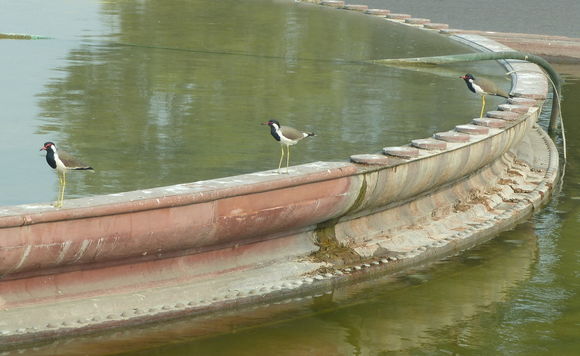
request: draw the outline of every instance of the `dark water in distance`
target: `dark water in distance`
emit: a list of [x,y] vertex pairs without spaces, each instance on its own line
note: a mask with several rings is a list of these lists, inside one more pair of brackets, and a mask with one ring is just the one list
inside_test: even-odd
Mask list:
[[[448,129],[479,113],[479,98],[466,93],[463,82],[449,73],[410,72],[337,61],[384,57],[431,55],[462,51],[426,34],[398,32],[396,27],[355,14],[288,3],[250,2],[228,2],[233,9],[215,1],[216,9],[201,6],[182,17],[199,16],[216,31],[237,21],[239,31],[230,30],[219,40],[206,39],[194,30],[198,24],[178,24],[184,3],[192,6],[198,2],[153,1],[145,3],[52,2],[56,9],[34,22],[9,20],[5,3],[0,4],[0,31],[41,33],[57,37],[50,41],[0,41],[1,51],[9,51],[11,57],[0,56],[6,89],[0,100],[4,109],[1,152],[10,152],[19,158],[8,169],[2,168],[2,198],[6,204],[53,199],[56,180],[37,151],[46,138],[65,139],[75,153],[101,170],[97,174],[72,177],[71,193],[79,196],[166,184],[273,168],[277,164],[279,148],[258,123],[270,116],[317,132],[321,135],[293,150],[294,163],[323,159],[345,159],[350,153],[372,151]],[[326,294],[199,318],[188,319],[70,339],[24,349],[23,354],[62,355],[392,355],[577,355],[580,348],[580,241],[580,161],[578,157],[580,128],[580,66],[557,67],[565,78],[563,111],[568,137],[568,162],[563,186],[552,202],[527,222],[481,246],[432,265],[397,276],[380,276],[364,282],[332,290]],[[253,16],[251,22],[260,29],[264,20],[254,12],[267,12],[277,26],[265,26],[278,43],[266,45],[258,34],[248,47],[228,38],[253,33],[236,15]],[[114,45],[109,42],[170,46],[217,52],[245,51],[253,56],[186,52]],[[37,2],[18,2],[24,14],[35,15]],[[396,48],[409,40],[422,48],[403,53]],[[66,24],[48,20],[60,11],[72,16]],[[484,67],[480,69],[496,75],[497,66]],[[347,40],[366,41],[366,46]],[[21,22],[32,28],[19,29]],[[325,59],[325,63],[303,59]],[[79,28],[72,36],[69,28]],[[258,52],[270,57],[255,57]]]
[[3,40],[0,45],[6,56],[0,57],[0,67],[6,68],[5,94],[0,100],[4,113],[1,120],[12,129],[0,132],[3,153],[10,157],[0,184],[0,205],[51,201],[56,197],[57,181],[37,150],[49,139],[95,168],[96,174],[68,174],[67,197],[75,197],[111,193],[202,180],[276,168],[281,150],[261,123],[275,117],[284,124],[317,133],[317,137],[303,141],[292,150],[292,164],[324,160],[347,160],[351,154],[377,152],[383,147],[402,144],[465,123],[479,114],[480,97],[470,94],[457,76],[471,70],[486,73],[508,86],[500,66],[493,63],[464,65],[437,72],[411,71],[364,63],[368,59],[419,56],[466,52],[466,48],[429,32],[415,31],[368,16],[324,7],[276,1],[203,1],[197,0],[99,3],[86,0],[72,5],[65,1],[51,2],[51,7],[61,8],[41,17],[36,10],[44,3],[30,0],[11,6],[4,4],[0,16],[1,30],[46,35],[52,40],[27,41]]

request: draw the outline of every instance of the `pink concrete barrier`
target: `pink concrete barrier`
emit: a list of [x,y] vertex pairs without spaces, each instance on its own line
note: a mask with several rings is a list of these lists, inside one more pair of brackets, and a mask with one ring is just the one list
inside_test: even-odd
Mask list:
[[103,263],[117,264],[148,260],[177,253],[191,253],[258,241],[280,232],[296,230],[334,218],[345,212],[352,203],[352,191],[356,191],[349,176],[357,171],[353,165],[339,164],[323,165],[326,169],[305,169],[303,175],[291,177],[274,175],[265,180],[263,176],[247,175],[223,180],[225,187],[215,188],[215,182],[192,186],[186,184],[177,186],[179,194],[167,195],[167,188],[150,189],[149,197],[138,199],[139,191],[124,193],[124,199],[112,199],[106,196],[102,197],[81,199],[63,209],[55,209],[47,205],[36,209],[27,209],[26,215],[11,215],[9,208],[0,218],[0,251],[3,257],[0,261],[0,272],[4,278],[15,278],[24,273],[33,274],[59,273],[63,267],[88,268],[93,264],[103,267]]

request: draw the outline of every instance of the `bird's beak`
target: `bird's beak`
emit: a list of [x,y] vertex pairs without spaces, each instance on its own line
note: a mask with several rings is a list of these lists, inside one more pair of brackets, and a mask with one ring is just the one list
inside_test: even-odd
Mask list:
[[268,122],[265,122],[261,123],[261,125],[267,125],[270,123]]
[[466,76],[462,75],[464,76],[459,76],[459,78],[464,79],[466,79]]
[[45,150],[46,150],[46,147],[43,146],[40,150],[40,151]]

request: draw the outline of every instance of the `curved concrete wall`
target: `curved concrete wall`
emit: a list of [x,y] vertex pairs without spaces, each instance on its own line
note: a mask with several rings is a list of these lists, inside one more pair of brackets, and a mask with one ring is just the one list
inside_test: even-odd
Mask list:
[[68,203],[65,209],[54,209],[48,205],[37,207],[26,206],[4,209],[0,221],[2,239],[0,243],[3,258],[0,262],[0,271],[5,279],[39,274],[56,273],[74,268],[101,267],[105,264],[131,263],[181,254],[195,253],[287,235],[339,217],[388,207],[470,174],[498,158],[520,141],[535,120],[535,114],[523,114],[505,124],[505,129],[489,130],[488,135],[478,135],[461,144],[441,141],[447,148],[437,151],[417,149],[417,157],[368,169],[345,163],[317,163],[298,168],[299,174],[286,177],[271,173],[259,173],[211,181],[118,194],[114,197],[108,196],[81,199]]
[[[0,207],[0,341],[12,342],[136,323],[258,301],[308,290],[328,288],[330,284],[356,280],[367,271],[391,271],[454,252],[480,242],[525,217],[548,198],[558,172],[558,155],[552,141],[535,125],[549,85],[538,66],[516,61],[505,61],[506,68],[514,72],[512,93],[516,96],[481,119],[475,119],[448,132],[435,133],[433,138],[418,139],[403,147],[385,147],[382,154],[354,155],[349,162],[319,162],[293,167],[289,176],[268,171],[227,178],[66,201],[62,210],[44,204]],[[404,23],[422,30],[438,31],[442,26],[407,17],[403,21],[383,10],[371,10],[351,4],[345,8]],[[480,36],[456,35],[450,37],[483,50],[507,50],[503,46]],[[343,2],[327,1],[326,6],[345,7]]]
[[356,196],[357,186],[353,187],[352,176],[357,171],[354,166],[341,163],[320,163],[302,167],[300,175],[293,177],[259,173],[217,180],[152,189],[76,200],[63,209],[54,209],[47,205],[37,207],[25,206],[5,209],[0,221],[2,229],[0,272],[5,277],[37,274],[58,273],[62,267],[88,267],[92,264],[102,267],[104,263],[129,263],[165,257],[169,254],[187,254],[252,242],[293,232],[341,215],[348,210]]
[[433,153],[428,150],[419,151],[419,157],[407,160],[407,162],[385,169],[381,169],[365,174],[367,185],[366,195],[359,209],[385,207],[408,199],[419,194],[449,183],[466,176],[487,165],[500,157],[521,140],[535,120],[535,115],[522,115],[519,119],[506,124],[507,129],[499,130],[490,130],[489,135],[476,135],[480,137],[469,137],[467,142],[459,143],[441,142],[446,145],[446,149]]

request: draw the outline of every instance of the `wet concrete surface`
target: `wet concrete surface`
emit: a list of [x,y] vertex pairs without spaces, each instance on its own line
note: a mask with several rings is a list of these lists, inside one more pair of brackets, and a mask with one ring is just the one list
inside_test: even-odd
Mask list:
[[513,32],[574,37],[580,37],[580,28],[577,21],[580,16],[580,3],[576,0],[557,0],[553,1],[535,0],[520,0],[508,1],[496,0],[474,1],[439,0],[354,0],[348,3],[366,4],[371,8],[383,8],[388,9],[395,13],[407,13],[415,17],[431,19],[432,22],[447,23],[450,27],[468,30],[477,30],[507,32]]

